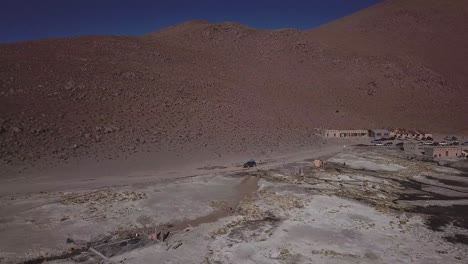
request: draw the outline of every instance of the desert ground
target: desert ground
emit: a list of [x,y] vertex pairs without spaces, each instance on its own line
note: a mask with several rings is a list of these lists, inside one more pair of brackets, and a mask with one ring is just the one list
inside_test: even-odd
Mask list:
[[[257,29],[233,22],[188,21],[141,36],[88,36],[38,40],[0,45],[0,263],[410,263],[467,263],[468,162],[435,162],[406,154],[396,147],[370,146],[370,140],[326,140],[318,134],[324,129],[388,129],[403,128],[435,133],[461,134],[459,143],[467,141],[468,85],[468,0],[389,0],[308,31],[288,28],[272,30]],[[253,157],[258,163],[258,167],[246,169],[241,165]],[[326,168],[313,168],[314,159],[325,160]]]
[[[117,178],[74,178],[59,184],[54,184],[53,177],[12,183],[2,179],[2,195],[0,199],[0,259],[2,263],[282,263],[465,263],[468,252],[468,172],[465,160],[452,165],[413,159],[398,148],[367,145],[368,140],[348,141],[328,140],[310,150],[266,157],[254,168],[244,169],[240,161],[234,163],[230,160],[202,163],[198,168],[168,171],[165,178],[156,172]],[[319,158],[326,162],[325,168],[315,168],[311,162]]]

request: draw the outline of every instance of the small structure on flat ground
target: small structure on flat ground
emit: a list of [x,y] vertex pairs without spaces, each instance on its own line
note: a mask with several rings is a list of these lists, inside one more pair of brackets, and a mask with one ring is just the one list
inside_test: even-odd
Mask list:
[[320,160],[314,160],[313,165],[314,163],[314,167],[319,168],[324,168],[325,166],[325,165],[324,161]]
[[413,154],[421,154],[422,152],[419,145],[413,142],[405,142],[403,146],[405,152]]
[[425,147],[424,150],[424,154],[431,157],[436,158],[453,158],[462,157],[462,149],[461,147],[451,146],[434,146],[432,147]]
[[327,138],[363,138],[368,137],[368,131],[366,130],[323,130],[321,135]]
[[468,149],[464,149],[463,151],[462,149],[462,156],[467,157],[468,157]]

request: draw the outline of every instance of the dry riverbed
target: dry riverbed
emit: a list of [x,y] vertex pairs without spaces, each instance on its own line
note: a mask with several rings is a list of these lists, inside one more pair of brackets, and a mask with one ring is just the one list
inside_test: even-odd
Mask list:
[[468,173],[461,170],[423,161],[409,160],[397,149],[349,146],[339,153],[322,158],[328,161],[324,169],[313,168],[310,158],[271,168],[260,167],[239,172],[225,172],[152,184],[145,184],[68,192],[48,192],[23,195],[9,195],[0,197],[0,263],[96,263],[105,260],[115,263],[465,263],[468,253]]

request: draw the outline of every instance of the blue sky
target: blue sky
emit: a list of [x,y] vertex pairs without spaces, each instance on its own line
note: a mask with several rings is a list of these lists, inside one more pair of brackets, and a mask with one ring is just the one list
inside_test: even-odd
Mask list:
[[0,0],[0,42],[3,43],[55,37],[65,37],[85,35],[142,35],[172,25],[194,19],[201,19],[216,22],[228,21],[237,22],[256,28],[273,29],[290,27],[300,29],[309,29],[360,10],[382,1],[376,0],[276,0],[255,1],[251,0],[226,1],[218,0],[174,0],[170,1],[148,0],[21,0]]

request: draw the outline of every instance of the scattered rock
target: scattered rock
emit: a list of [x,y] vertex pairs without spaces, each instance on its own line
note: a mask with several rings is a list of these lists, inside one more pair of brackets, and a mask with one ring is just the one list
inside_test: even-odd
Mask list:
[[180,247],[183,243],[180,241],[179,242],[175,244],[175,245],[171,248],[175,250],[176,249]]
[[128,79],[134,79],[136,78],[136,74],[133,72],[125,72],[124,74],[123,72],[123,77],[127,78]]
[[69,194],[65,194],[61,202],[61,203],[65,205],[76,204],[94,204],[96,203],[101,204],[117,202],[134,201],[140,200],[146,198],[146,193],[142,192],[129,191],[117,192],[110,190],[103,190],[101,191],[97,191],[89,193],[79,195],[71,193]]
[[163,235],[162,240],[164,243],[165,239],[166,241],[169,236],[171,232],[169,231]]
[[115,126],[108,126],[110,127],[105,127],[104,129],[104,133],[110,133],[117,132],[121,129]]
[[43,133],[47,131],[47,129],[43,128],[35,128],[31,130],[31,133],[35,135]]

